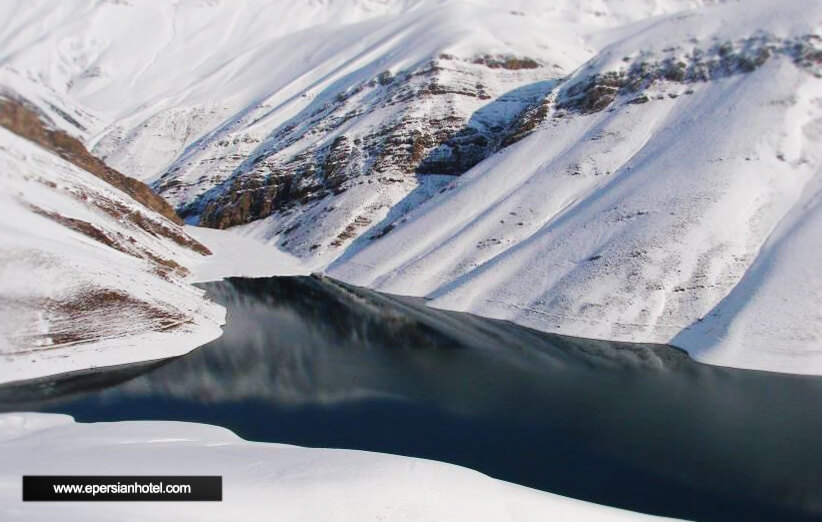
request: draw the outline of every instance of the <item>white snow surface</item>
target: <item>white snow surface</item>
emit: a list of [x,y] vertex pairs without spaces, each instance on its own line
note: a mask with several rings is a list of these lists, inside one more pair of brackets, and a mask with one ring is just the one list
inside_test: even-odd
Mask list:
[[[585,50],[580,38],[600,29],[709,3],[698,0],[554,0],[477,1],[381,0],[248,0],[244,2],[187,0],[168,2],[74,0],[28,1],[5,1],[0,8],[5,23],[0,33],[0,62],[8,72],[43,85],[100,115],[102,126],[116,121],[128,133],[165,108],[183,109],[214,103],[218,112],[234,114],[252,103],[276,95],[272,102],[284,103],[307,88],[315,90],[378,57],[384,68],[406,66],[445,51],[464,55],[476,52],[507,53],[536,57],[551,56],[573,68],[593,50]],[[191,143],[198,133],[193,121],[180,122]]]
[[[328,106],[336,96],[385,71],[409,70],[445,52],[468,59],[484,53],[531,57],[547,64],[556,78],[571,72],[596,51],[585,40],[600,29],[704,4],[702,0],[629,0],[541,1],[337,0],[333,1],[297,0],[106,2],[85,0],[31,2],[23,0],[0,4],[0,17],[7,22],[0,31],[0,82],[20,92],[37,93],[45,110],[56,105],[83,125],[82,129],[65,122],[70,131],[85,138],[91,150],[116,169],[147,182],[157,181],[163,173],[173,172],[178,185],[163,194],[175,204],[190,202],[240,166],[243,160],[264,147],[268,136],[298,115]],[[519,71],[498,87],[494,78],[478,80],[492,88],[514,89],[528,79],[528,71]],[[365,129],[387,115],[377,115],[357,125]],[[386,195],[391,205],[415,188],[409,185],[402,195]]]
[[[81,0],[65,2],[5,2],[0,8],[0,17],[9,22],[0,33],[0,83],[29,81],[51,98],[60,97],[96,116],[86,132],[90,144],[111,166],[140,179],[151,180],[166,170],[216,153],[206,146],[249,126],[262,136],[309,106],[317,95],[332,86],[344,87],[385,70],[409,67],[444,51],[472,54],[476,49],[530,56],[546,55],[569,72],[590,55],[578,37],[565,31],[559,22],[570,16],[599,19],[583,13],[596,11],[592,6],[578,11],[570,1],[561,8],[572,14],[544,13],[539,2],[522,2],[532,16],[510,15],[517,3],[470,4],[451,2],[349,0],[336,2],[251,0],[243,2],[145,2],[103,3]],[[194,182],[203,172],[199,171],[185,181]],[[662,4],[691,4],[673,1]],[[655,10],[653,1],[646,9]]]
[[257,277],[310,275],[311,271],[303,261],[272,246],[248,237],[228,231],[186,226],[185,229],[187,233],[208,247],[213,255],[202,258],[191,267],[191,274],[188,279],[191,283],[214,281],[229,277]]
[[[51,521],[143,520],[256,521],[263,519],[282,521],[361,521],[366,520],[516,522],[554,520],[588,521],[657,520],[661,519],[571,499],[500,481],[466,468],[420,459],[349,450],[305,448],[287,445],[247,442],[226,429],[202,424],[156,421],[140,421],[82,424],[65,415],[26,413],[0,414],[0,515],[4,520]],[[24,503],[21,499],[21,478],[23,474],[154,475],[221,475],[223,479],[223,501],[186,503],[162,502],[118,502]]]

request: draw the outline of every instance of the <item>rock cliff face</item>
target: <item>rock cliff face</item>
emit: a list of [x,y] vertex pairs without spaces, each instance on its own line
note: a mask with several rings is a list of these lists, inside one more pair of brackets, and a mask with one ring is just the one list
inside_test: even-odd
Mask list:
[[[515,133],[523,134],[519,119],[533,106],[539,103],[554,83],[556,72],[532,59],[508,56],[483,56],[467,59],[442,55],[415,68],[394,73],[387,71],[338,93],[332,101],[306,111],[275,130],[223,184],[183,207],[183,216],[196,216],[200,225],[222,228],[243,224],[344,192],[354,184],[373,183],[384,185],[413,183],[418,175],[460,175],[511,141]],[[174,173],[168,172],[157,186],[162,193],[175,187]]]
[[[276,228],[271,234],[283,234],[280,245],[301,255],[321,247],[338,248],[379,219],[379,212],[366,211],[352,217],[336,236],[309,241],[286,237],[305,224],[293,223],[287,216],[326,198],[338,196],[355,186],[365,184],[412,186],[430,174],[438,187],[448,182],[440,176],[458,176],[497,151],[522,139],[550,118],[562,118],[599,112],[610,108],[617,98],[632,105],[694,92],[688,88],[657,92],[656,86],[690,85],[753,72],[772,58],[782,56],[818,76],[822,59],[819,37],[813,34],[786,39],[762,33],[736,40],[669,47],[657,53],[647,52],[622,57],[609,71],[576,75],[569,83],[555,77],[555,71],[530,58],[482,55],[464,60],[447,54],[408,71],[386,72],[337,94],[333,101],[299,115],[276,130],[223,183],[184,207],[183,214],[197,219],[202,226],[225,228],[245,224],[279,213],[287,224]],[[401,210],[383,222],[370,236],[386,234],[402,216]],[[171,171],[158,186],[161,191],[175,184]],[[336,210],[330,205],[323,218]],[[254,141],[245,135],[240,140]]]

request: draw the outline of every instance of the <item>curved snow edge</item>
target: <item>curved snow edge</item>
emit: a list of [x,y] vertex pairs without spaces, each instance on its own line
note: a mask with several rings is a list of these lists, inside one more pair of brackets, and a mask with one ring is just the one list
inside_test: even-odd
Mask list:
[[256,520],[274,517],[282,521],[326,520],[349,521],[382,519],[407,520],[539,521],[546,520],[648,520],[654,517],[581,501],[501,481],[467,468],[429,460],[354,450],[311,448],[245,441],[227,429],[204,424],[160,421],[126,421],[106,423],[77,423],[68,415],[32,413],[0,414],[0,505],[0,513],[23,515],[26,520],[54,519],[83,521],[122,519],[180,520],[180,504],[172,502],[150,503],[130,502],[22,503],[20,475],[24,474],[153,475],[221,475],[223,479],[223,502],[186,503],[185,520]]

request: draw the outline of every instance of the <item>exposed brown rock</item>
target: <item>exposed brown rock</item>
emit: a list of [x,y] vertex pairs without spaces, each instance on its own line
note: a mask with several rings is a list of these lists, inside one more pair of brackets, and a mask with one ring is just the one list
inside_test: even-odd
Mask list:
[[0,96],[0,124],[9,130],[54,152],[64,159],[85,170],[131,196],[135,200],[166,217],[178,225],[183,223],[172,207],[162,198],[153,192],[146,184],[126,176],[111,168],[90,153],[80,141],[61,130],[55,129],[52,124],[35,106],[21,99],[5,95]]
[[30,204],[29,208],[37,214],[50,219],[70,229],[93,239],[109,247],[125,253],[131,253],[117,242],[110,237],[99,227],[89,222],[52,212]]
[[583,113],[598,112],[605,109],[621,94],[632,95],[627,103],[646,103],[650,98],[641,92],[656,83],[663,81],[686,84],[715,80],[735,75],[749,73],[759,68],[773,56],[780,55],[790,57],[796,65],[817,76],[822,76],[822,39],[815,35],[809,35],[789,40],[782,40],[763,34],[732,42],[728,41],[715,44],[707,49],[695,49],[685,56],[667,58],[660,61],[634,61],[627,69],[592,75],[570,86],[557,105],[558,108]]
[[[94,175],[127,194],[146,207],[162,215],[178,225],[183,223],[173,209],[163,198],[154,193],[148,185],[119,173],[88,152],[81,142],[62,131],[54,129],[47,117],[31,104],[24,100],[6,94],[0,96],[0,124],[9,130],[57,154],[64,159]],[[134,210],[112,200],[99,196],[89,203],[117,219],[127,219],[142,229],[156,236],[160,236],[170,239],[179,245],[204,255],[211,255],[210,250],[177,227],[168,226],[138,210]],[[64,218],[62,224],[102,241],[98,234],[95,238],[92,224],[71,223],[69,218]],[[50,182],[52,188],[57,188],[54,183]],[[78,198],[85,195],[73,194]]]
[[507,55],[484,55],[475,58],[472,63],[481,64],[493,69],[500,68],[510,70],[534,69],[539,67],[539,63],[534,59],[527,57],[519,57]]
[[549,95],[540,102],[525,110],[517,119],[502,141],[501,148],[511,145],[519,141],[535,130],[547,117],[552,100]]
[[[132,256],[148,260],[155,265],[154,272],[167,279],[172,275],[183,277],[189,274],[189,270],[176,262],[172,260],[160,257],[148,250],[137,245],[121,234],[110,235],[98,226],[89,222],[43,209],[34,205],[29,205],[30,209],[37,214],[50,219],[74,231],[84,235],[113,249]],[[135,215],[130,213],[129,217]]]
[[[515,122],[519,131],[527,132],[527,124],[512,120],[500,121],[499,125],[484,117],[468,122],[453,101],[462,98],[489,99],[487,87],[478,81],[477,68],[451,56],[443,55],[413,69],[394,73],[384,72],[347,90],[311,112],[282,126],[271,135],[268,147],[261,148],[218,189],[205,194],[180,212],[185,216],[199,216],[201,226],[224,228],[242,224],[343,192],[357,183],[404,183],[421,174],[460,175],[496,151],[511,131],[510,125]],[[392,118],[376,126],[368,133],[354,136],[339,134],[332,140],[313,145],[293,155],[285,152],[307,135],[335,135],[346,121],[362,115],[365,108],[348,100],[369,88],[369,107],[377,108],[404,105]],[[477,63],[496,69],[523,69],[540,67],[534,60],[507,56],[479,57]],[[420,102],[433,98],[446,98],[437,101],[444,109],[440,111],[422,112],[416,110]],[[546,114],[536,111],[530,124],[532,129]]]

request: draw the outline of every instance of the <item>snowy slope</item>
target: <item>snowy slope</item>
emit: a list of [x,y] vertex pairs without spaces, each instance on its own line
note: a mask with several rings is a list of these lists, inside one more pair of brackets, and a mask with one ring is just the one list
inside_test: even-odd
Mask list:
[[24,413],[0,415],[0,457],[4,464],[0,473],[0,514],[5,519],[86,521],[101,520],[181,520],[181,507],[175,502],[75,502],[67,503],[21,502],[20,476],[42,474],[223,475],[223,502],[186,502],[184,520],[212,521],[269,519],[278,521],[307,520],[361,521],[366,520],[534,521],[553,520],[593,521],[662,519],[579,501],[499,481],[465,468],[419,459],[349,450],[315,449],[244,441],[226,429],[201,424],[153,421],[79,424],[66,415]]
[[5,129],[0,129],[0,194],[3,211],[0,218],[0,383],[79,369],[153,359],[182,354],[220,335],[225,311],[186,282],[187,266],[196,265],[204,255],[190,247],[194,243],[177,225],[146,208],[102,180]]
[[[597,30],[703,4],[692,0],[458,2],[396,0],[292,1],[256,2],[7,2],[3,18],[11,21],[1,32],[0,81],[21,90],[26,82],[47,101],[81,123],[81,131],[96,154],[125,173],[154,183],[163,196],[185,211],[187,220],[221,228],[273,215],[256,233],[299,255],[330,260],[376,223],[393,220],[448,180],[413,175],[424,156],[452,155],[443,143],[459,133],[466,137],[477,131],[494,143],[487,130],[506,126],[554,81],[571,72],[595,52],[584,40]],[[343,150],[345,169],[324,169],[332,144],[343,135],[351,145]],[[447,174],[459,173],[496,147],[463,143],[474,160],[458,160]],[[529,65],[516,71],[497,64],[512,58]],[[436,174],[441,161],[421,170]],[[379,81],[386,72],[393,81],[388,86]]]
[[[0,33],[0,56],[4,69],[93,110],[103,118],[96,128],[117,122],[125,134],[142,132],[138,128],[163,110],[175,108],[181,113],[213,104],[220,114],[236,114],[277,93],[272,102],[278,105],[310,89],[314,91],[377,60],[389,66],[403,67],[445,51],[540,54],[539,48],[571,66],[587,51],[561,46],[568,32],[581,33],[703,4],[702,0],[556,1],[519,0],[515,1],[438,2],[421,0],[312,0],[284,1],[249,0],[240,4],[229,1],[150,2],[75,0],[67,2],[56,0],[35,2],[11,0],[0,6],[5,23]],[[189,132],[183,146],[199,137],[195,113],[176,123]],[[405,40],[405,47],[393,40]],[[425,28],[421,21],[434,24]],[[212,117],[200,113],[199,119]]]
[[[110,156],[111,165],[146,180],[158,175],[200,137],[212,142],[234,137],[229,127],[247,127],[262,116],[272,120],[259,133],[285,122],[335,82],[374,77],[385,69],[410,66],[471,37],[473,22],[488,25],[501,8],[480,10],[456,5],[423,5],[419,2],[315,2],[306,0],[298,2],[204,2],[99,3],[90,1],[64,2],[5,2],[3,18],[11,21],[2,38],[4,68],[48,87],[101,116],[104,125],[90,141],[99,145],[95,151]],[[509,52],[511,36],[524,27],[504,20],[476,34],[488,44],[488,51]],[[540,45],[556,45],[531,22],[526,23],[530,38],[517,45],[533,52]],[[348,85],[338,85],[324,96],[330,99]],[[557,51],[558,59],[571,51],[563,47]],[[500,30],[498,37],[489,33],[491,29]],[[579,61],[564,59],[572,67]]]
[[387,291],[433,297],[431,305],[512,320],[544,330],[586,337],[672,343],[689,350],[698,360],[741,367],[821,374],[822,319],[819,300],[818,199],[822,94],[819,24],[822,8],[818,2],[794,2],[776,9],[771,2],[747,2],[657,19],[624,29],[624,35],[580,69],[556,93],[546,122],[532,136],[478,165],[408,217],[407,221],[367,248],[330,265],[330,276]]
[[[700,359],[713,364],[748,367],[795,373],[819,374],[822,363],[822,313],[819,306],[822,284],[818,268],[822,253],[822,173],[818,168],[812,179],[805,185],[793,206],[780,221],[761,248],[759,253],[736,287],[716,305],[703,322],[678,334],[673,343],[687,348]],[[821,128],[817,121],[813,129],[819,141]]]
[[189,226],[185,226],[185,232],[208,247],[212,255],[199,259],[197,263],[190,267],[191,272],[187,280],[191,283],[214,281],[229,277],[257,277],[309,275],[312,271],[300,259],[262,242],[225,231]]

